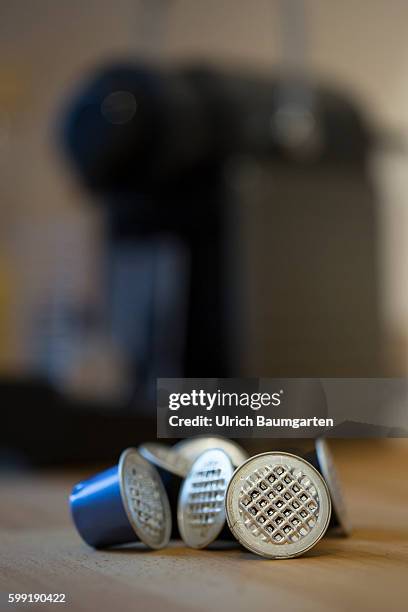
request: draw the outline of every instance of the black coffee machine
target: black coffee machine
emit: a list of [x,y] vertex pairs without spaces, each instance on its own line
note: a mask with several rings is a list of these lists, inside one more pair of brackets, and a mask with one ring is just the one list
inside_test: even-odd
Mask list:
[[92,74],[69,105],[65,115],[63,146],[81,179],[107,211],[111,270],[109,289],[112,300],[111,323],[122,346],[132,361],[135,386],[149,397],[157,376],[203,377],[260,376],[373,376],[379,374],[381,333],[378,299],[376,201],[367,171],[367,161],[373,145],[368,128],[354,104],[337,92],[297,81],[194,67],[175,69],[118,64]]

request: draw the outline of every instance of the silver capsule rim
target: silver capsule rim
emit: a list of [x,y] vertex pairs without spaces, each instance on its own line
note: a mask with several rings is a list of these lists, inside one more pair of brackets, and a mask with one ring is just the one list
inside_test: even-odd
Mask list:
[[332,510],[339,525],[333,528],[338,534],[346,537],[350,536],[352,531],[352,526],[349,518],[342,491],[338,477],[333,456],[327,441],[323,438],[318,438],[315,442],[315,446],[318,463],[329,490],[332,506]]
[[[287,559],[301,556],[314,547],[323,537],[329,525],[331,514],[331,499],[327,485],[323,477],[308,461],[294,454],[282,451],[268,451],[253,456],[235,470],[229,483],[225,497],[226,521],[231,532],[243,547],[257,555],[271,559]],[[257,463],[265,464],[265,460],[272,456],[274,460],[281,458],[281,463],[289,462],[301,465],[306,471],[306,475],[312,476],[312,482],[319,485],[319,499],[321,503],[322,511],[318,520],[319,525],[302,540],[289,545],[267,543],[263,545],[255,539],[245,526],[239,512],[238,504],[236,502],[236,491],[239,491],[242,482],[250,475],[245,473],[251,465],[250,474],[254,471]]]
[[[198,549],[206,548],[217,539],[226,524],[225,505],[225,496],[228,484],[234,471],[234,467],[229,456],[223,449],[215,448],[211,448],[204,451],[199,455],[193,463],[180,489],[177,507],[177,518],[179,531],[183,541],[191,548]],[[208,463],[210,456],[213,460],[216,460],[223,470],[227,482],[225,487],[224,496],[220,509],[217,515],[217,519],[212,528],[208,529],[200,538],[197,538],[197,534],[193,531],[187,519],[187,501],[191,485],[194,475],[201,464]]]
[[[118,466],[119,482],[121,496],[123,504],[128,520],[140,541],[152,549],[160,549],[166,547],[170,541],[172,525],[172,519],[170,505],[167,494],[159,474],[153,465],[142,456],[136,448],[131,447],[124,450],[120,457]],[[154,482],[158,490],[163,511],[163,537],[158,541],[153,540],[139,522],[135,518],[126,488],[126,480],[129,458],[132,458],[134,463],[142,468]]]

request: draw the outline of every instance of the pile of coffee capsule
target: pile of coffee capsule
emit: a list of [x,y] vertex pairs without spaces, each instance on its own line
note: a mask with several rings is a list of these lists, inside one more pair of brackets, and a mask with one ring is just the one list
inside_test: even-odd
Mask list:
[[233,441],[218,437],[199,437],[184,440],[173,446],[156,443],[146,443],[137,448],[129,448],[122,453],[118,465],[74,486],[69,500],[73,519],[80,536],[90,545],[99,548],[140,541],[154,550],[167,546],[171,538],[181,538],[190,548],[204,548],[219,539],[236,540],[245,548],[263,557],[279,559],[299,556],[317,544],[329,527],[342,535],[349,535],[350,529],[332,457],[325,439],[317,439],[313,452],[303,457],[288,452],[274,451],[262,453],[249,458],[245,450]]

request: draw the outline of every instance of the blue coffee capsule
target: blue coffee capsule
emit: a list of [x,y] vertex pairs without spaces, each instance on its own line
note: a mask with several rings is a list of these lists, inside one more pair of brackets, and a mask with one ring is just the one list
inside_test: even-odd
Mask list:
[[75,485],[70,496],[70,505],[73,521],[83,540],[91,546],[99,548],[140,541],[150,548],[157,549],[165,547],[169,542],[172,524],[171,513],[167,495],[157,470],[132,447],[122,452],[118,465],[109,469]]

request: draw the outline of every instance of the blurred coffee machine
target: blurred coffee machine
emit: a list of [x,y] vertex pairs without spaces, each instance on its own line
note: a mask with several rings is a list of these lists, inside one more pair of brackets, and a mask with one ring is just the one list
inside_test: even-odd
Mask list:
[[132,364],[133,383],[143,397],[154,398],[155,377],[292,376],[296,377],[375,376],[381,371],[380,354],[381,337],[378,292],[376,218],[376,200],[366,166],[372,147],[369,130],[355,105],[337,92],[286,79],[223,72],[209,68],[164,69],[122,63],[101,70],[89,78],[66,110],[63,143],[72,165],[106,213],[111,275],[106,289],[110,297],[110,322],[114,335]]
[[[97,216],[104,226],[103,246],[92,239],[84,242],[82,233],[61,219],[58,231],[51,230],[62,256],[48,255],[55,263],[55,279],[50,288],[51,299],[41,294],[40,317],[34,316],[31,368],[26,379],[0,385],[4,406],[21,406],[18,412],[11,410],[0,440],[7,453],[43,463],[111,459],[124,447],[155,436],[155,377],[281,377],[368,376],[384,375],[378,273],[377,202],[367,167],[376,145],[359,107],[343,93],[313,82],[309,68],[310,42],[307,5],[301,0],[282,0],[279,4],[280,71],[275,76],[201,66],[160,66],[171,7],[169,0],[138,3],[135,38],[137,57],[150,56],[150,60],[106,65],[85,77],[60,114],[58,145],[95,204],[91,217]],[[93,299],[83,299],[82,291],[89,276]],[[95,252],[87,264],[82,252]]]
[[[101,308],[78,305],[69,293],[78,269],[84,282],[87,271],[80,269],[81,255],[69,258],[68,274],[60,274],[49,326],[35,326],[41,341],[36,373],[43,377],[3,382],[1,389],[2,404],[11,408],[0,441],[5,461],[47,463],[112,459],[124,447],[156,436],[155,407],[156,377],[337,377],[376,376],[381,374],[382,337],[378,288],[377,205],[367,166],[374,144],[361,112],[341,93],[297,79],[247,74],[195,66],[178,68],[124,63],[102,68],[89,76],[69,99],[60,117],[58,143],[103,220],[105,245],[96,254],[102,274]],[[76,248],[75,230],[60,223],[68,240],[57,238],[64,251]],[[111,394],[113,384],[120,392]]]

